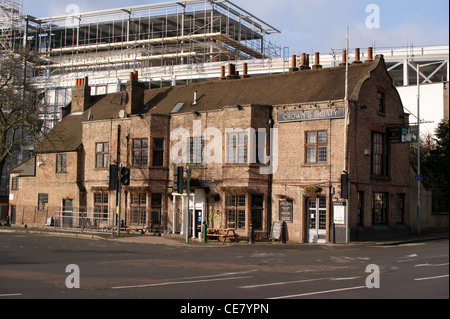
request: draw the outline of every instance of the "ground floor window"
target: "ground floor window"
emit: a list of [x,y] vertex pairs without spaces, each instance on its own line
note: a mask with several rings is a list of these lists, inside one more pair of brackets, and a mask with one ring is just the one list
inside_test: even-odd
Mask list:
[[226,227],[232,229],[245,229],[245,218],[246,212],[245,208],[246,200],[246,195],[226,195]]
[[162,195],[160,194],[152,194],[151,203],[151,222],[152,226],[155,225],[161,225],[161,219],[162,199]]
[[374,225],[381,224],[387,224],[388,208],[388,193],[380,192],[376,192],[374,193],[373,194],[373,223]]
[[94,193],[94,218],[97,219],[101,219],[105,220],[108,219],[108,193]]
[[45,210],[47,208],[48,204],[48,194],[46,193],[39,193],[38,196],[38,210]]
[[134,225],[143,225],[146,223],[147,205],[147,195],[144,193],[132,193],[131,195],[130,214],[131,224]]

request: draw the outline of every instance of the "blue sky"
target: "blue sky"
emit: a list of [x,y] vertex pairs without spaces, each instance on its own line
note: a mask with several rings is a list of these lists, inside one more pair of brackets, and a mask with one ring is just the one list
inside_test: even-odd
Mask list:
[[[310,52],[319,51],[326,54],[332,49],[341,49],[345,47],[345,30],[349,26],[350,42],[350,48],[358,47],[365,48],[369,46],[382,47],[399,47],[409,45],[419,46],[428,45],[440,45],[449,43],[449,0],[443,0],[333,0],[230,0],[235,4],[243,8],[282,31],[282,34],[271,37],[272,41],[281,46],[289,47],[291,53]],[[52,0],[42,1],[24,0],[24,13],[38,17],[45,17],[65,14],[67,7],[71,4],[76,4],[82,12],[96,10],[152,3],[163,2],[168,0],[111,0],[107,1],[91,0]],[[379,28],[368,28],[365,21],[374,12],[366,12],[366,7],[374,3],[379,9]]]

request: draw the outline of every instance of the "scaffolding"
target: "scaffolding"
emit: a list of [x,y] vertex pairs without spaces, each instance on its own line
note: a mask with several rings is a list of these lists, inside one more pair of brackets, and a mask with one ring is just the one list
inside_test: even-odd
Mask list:
[[[41,18],[21,14],[22,4],[17,0],[1,0],[4,16],[0,23],[2,44],[0,51],[24,47],[35,53],[37,58],[28,71],[28,84],[40,93],[45,110],[41,116],[45,127],[52,128],[60,117],[60,110],[70,102],[71,96],[70,88],[76,78],[89,77],[93,95],[111,93],[119,91],[131,71],[139,71],[141,81],[149,87],[177,84],[176,73],[183,72],[182,83],[204,80],[205,77],[196,75],[204,72],[206,65],[217,62],[225,64],[231,61],[270,59],[280,56],[282,49],[271,43],[269,36],[281,32],[229,0],[193,0],[175,1],[87,12],[78,12],[65,15]],[[154,73],[165,75],[155,82]],[[11,13],[15,13],[13,22]]]
[[229,1],[207,0],[187,0],[180,2],[169,2],[105,10],[54,17],[35,19],[36,25],[28,29],[27,43],[31,49],[36,51],[41,58],[41,64],[34,68],[41,75],[50,72],[52,76],[104,72],[106,77],[112,72],[123,69],[139,69],[144,70],[156,66],[191,65],[211,62],[247,59],[258,59],[277,56],[277,49],[266,39],[267,35],[281,32]]
[[13,50],[16,42],[14,39],[20,32],[20,29],[18,33],[17,27],[22,23],[22,18],[23,0],[0,0],[0,51],[4,50],[9,51]]

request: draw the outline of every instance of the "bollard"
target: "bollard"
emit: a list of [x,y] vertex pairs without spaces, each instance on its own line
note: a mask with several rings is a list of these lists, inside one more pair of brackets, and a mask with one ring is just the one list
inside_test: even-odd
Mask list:
[[283,244],[285,244],[286,243],[285,238],[284,226],[284,222],[282,222],[281,225],[280,243]]
[[249,244],[254,244],[254,233],[253,224],[250,224],[249,235]]
[[206,243],[207,241],[207,226],[206,222],[203,222],[202,229],[202,239],[203,243]]

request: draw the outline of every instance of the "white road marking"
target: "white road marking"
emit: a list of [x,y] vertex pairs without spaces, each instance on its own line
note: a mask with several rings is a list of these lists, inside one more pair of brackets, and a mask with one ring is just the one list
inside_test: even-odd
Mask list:
[[22,296],[22,293],[15,293],[13,294],[0,294],[0,297],[9,297],[18,296]]
[[430,280],[444,278],[449,277],[448,273],[447,275],[437,276],[432,277],[418,278],[414,279],[415,281],[419,281]]
[[413,266],[416,267],[438,267],[445,266],[449,265],[449,263],[446,263],[442,264],[420,264]]
[[257,288],[275,286],[286,285],[291,284],[302,283],[318,281],[326,281],[324,280],[331,281],[338,281],[353,280],[361,278],[361,276],[356,276],[358,277],[352,277],[332,278],[323,278],[307,279],[295,281],[283,282],[276,282],[264,284],[255,285],[251,285],[238,287],[238,288],[245,289]]
[[162,286],[175,285],[188,284],[201,283],[218,281],[235,280],[242,279],[251,278],[251,276],[243,276],[241,277],[234,277],[226,278],[212,279],[198,280],[186,281],[170,282],[166,282],[154,284],[140,285],[129,286],[113,287],[110,289],[123,289],[142,288],[146,288]]
[[282,299],[286,299],[302,297],[307,296],[322,294],[326,294],[330,293],[346,291],[361,289],[367,289],[367,287],[365,286],[356,286],[358,287],[353,287],[337,289],[321,291],[306,293],[301,294],[284,296],[269,298],[267,298],[273,300]]

